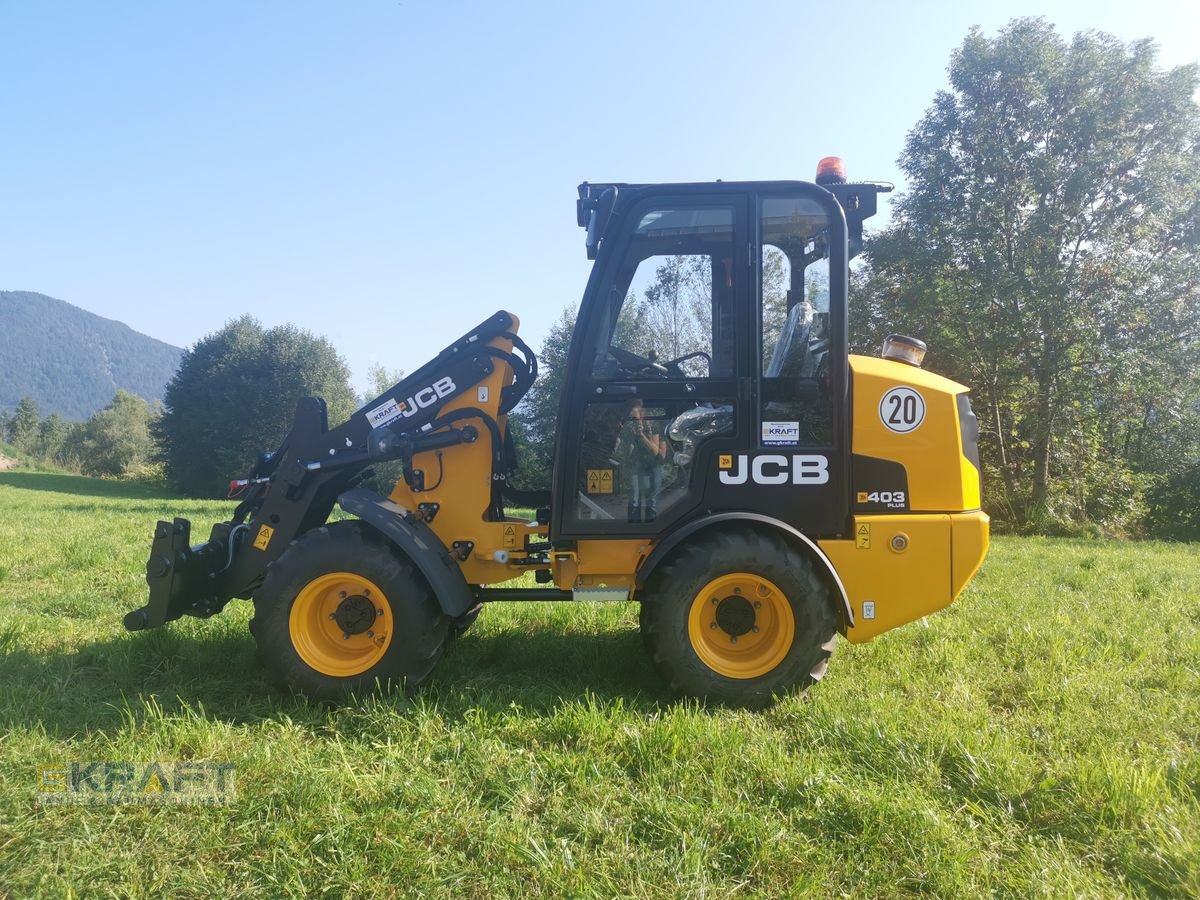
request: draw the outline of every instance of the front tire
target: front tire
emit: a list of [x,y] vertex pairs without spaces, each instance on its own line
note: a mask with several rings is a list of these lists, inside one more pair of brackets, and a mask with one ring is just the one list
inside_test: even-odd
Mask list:
[[719,533],[703,536],[682,548],[653,574],[642,596],[641,628],[652,662],[671,687],[680,693],[729,705],[759,708],[770,704],[774,696],[805,688],[823,675],[834,647],[836,619],[829,590],[817,577],[811,560],[779,536],[753,531]]
[[268,674],[275,683],[316,699],[335,702],[352,693],[401,687],[411,690],[423,683],[443,652],[450,623],[424,579],[403,556],[361,522],[344,522],[313,530],[294,542],[269,569],[263,584],[254,597],[255,616],[250,625]]

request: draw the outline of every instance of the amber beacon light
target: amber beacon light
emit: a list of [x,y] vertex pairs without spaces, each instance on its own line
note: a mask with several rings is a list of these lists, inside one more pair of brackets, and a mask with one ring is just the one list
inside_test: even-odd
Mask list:
[[885,359],[904,363],[918,368],[922,366],[927,349],[926,343],[918,339],[898,334],[890,334],[884,341],[881,355]]
[[816,180],[817,185],[834,184],[841,184],[846,182],[846,171],[844,161],[839,157],[830,156],[820,160],[817,167]]

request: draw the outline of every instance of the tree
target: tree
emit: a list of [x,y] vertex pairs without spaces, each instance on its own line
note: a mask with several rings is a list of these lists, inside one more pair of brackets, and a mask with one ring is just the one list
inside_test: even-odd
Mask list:
[[[697,254],[651,257],[642,264],[654,263],[654,275],[644,287],[638,287],[639,277],[635,278],[621,309],[612,340],[613,345],[648,358],[653,351],[660,361],[674,359],[698,350],[712,351],[712,279],[711,258]],[[683,363],[683,370],[698,377],[706,374],[707,364],[696,359]],[[644,270],[639,268],[638,277]]]
[[139,473],[150,461],[155,450],[150,427],[157,414],[145,400],[119,388],[111,403],[93,416],[83,425],[74,451],[77,455],[80,468],[85,475],[122,476]]
[[265,330],[255,318],[245,315],[199,341],[184,357],[165,394],[166,411],[153,429],[168,478],[177,489],[194,496],[222,496],[229,479],[247,473],[259,452],[274,450],[292,424],[297,400],[307,396],[322,396],[327,403],[330,427],[335,427],[356,411],[356,401],[346,365],[328,341],[288,324]]
[[363,398],[366,403],[379,396],[401,381],[405,377],[404,369],[389,370],[383,363],[375,363],[368,367],[367,374],[370,387],[370,396]]
[[8,425],[8,431],[9,441],[14,447],[27,453],[36,454],[40,422],[40,414],[37,401],[28,396],[21,398]]
[[654,281],[645,290],[638,303],[649,329],[649,337],[659,354],[665,354],[664,359],[673,359],[698,349],[710,350],[712,343],[712,274],[710,257],[695,254],[671,256],[656,269]]
[[53,413],[40,422],[37,443],[37,455],[46,460],[60,464],[66,464],[65,450],[71,435],[73,428],[78,427],[68,422],[57,413]]
[[567,357],[577,315],[575,307],[565,308],[544,339],[538,358],[539,377],[509,418],[509,424],[516,445],[519,467],[514,483],[523,488],[533,490],[550,490],[556,437],[558,430],[559,401],[565,374]]
[[867,245],[870,266],[854,315],[855,343],[877,347],[884,325],[928,337],[931,365],[972,386],[987,471],[1002,495],[995,510],[1024,526],[1096,520],[1104,509],[1127,521],[1150,474],[1143,466],[1159,426],[1183,396],[1195,396],[1200,330],[1200,263],[1196,252],[1200,228],[1200,119],[1195,102],[1196,66],[1158,71],[1150,41],[1123,44],[1111,36],[1087,31],[1066,44],[1042,19],[1018,19],[990,40],[975,28],[950,60],[950,83],[909,135],[900,162],[910,189],[896,204],[894,225]]

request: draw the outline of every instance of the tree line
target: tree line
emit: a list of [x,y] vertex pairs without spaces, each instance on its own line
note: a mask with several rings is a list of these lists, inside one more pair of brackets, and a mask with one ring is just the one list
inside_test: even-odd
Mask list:
[[[153,403],[120,389],[110,404],[84,422],[69,422],[56,414],[42,418],[35,400],[25,396],[11,412],[0,411],[0,438],[33,461],[93,476],[164,480],[174,489],[191,497],[224,497],[230,478],[244,475],[259,452],[272,450],[287,432],[299,397],[324,396],[333,425],[350,416],[360,403],[351,387],[349,369],[328,341],[289,324],[267,329],[251,316],[242,316],[199,341],[184,357],[165,391],[164,403]],[[390,374],[377,366],[370,375],[377,382]]]
[[151,425],[161,414],[161,406],[119,389],[109,404],[84,422],[70,422],[56,413],[42,418],[36,399],[24,396],[10,413],[0,409],[0,439],[35,461],[93,476],[118,477],[153,477],[157,471],[154,466],[155,448],[151,434]]

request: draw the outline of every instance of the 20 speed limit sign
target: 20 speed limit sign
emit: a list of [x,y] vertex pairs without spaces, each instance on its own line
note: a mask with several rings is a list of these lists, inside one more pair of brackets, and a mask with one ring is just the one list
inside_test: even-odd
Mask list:
[[924,399],[915,389],[908,387],[896,387],[887,391],[882,397],[879,408],[879,415],[885,427],[894,432],[904,434],[912,432],[921,425],[925,417],[926,407]]

